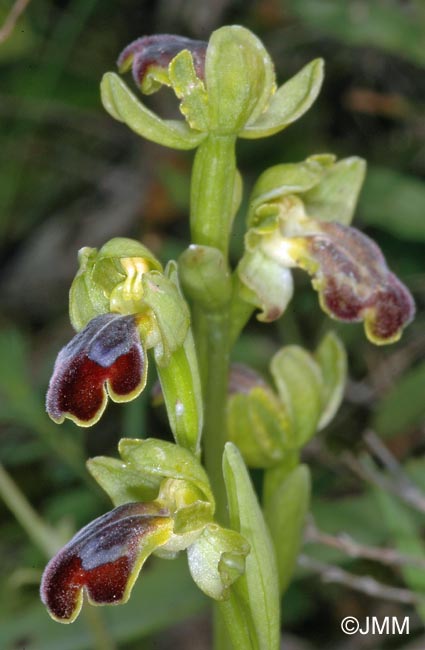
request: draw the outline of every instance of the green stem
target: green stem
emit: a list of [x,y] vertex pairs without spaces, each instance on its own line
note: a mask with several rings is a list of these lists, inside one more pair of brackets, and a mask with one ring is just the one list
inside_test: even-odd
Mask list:
[[218,520],[225,524],[227,517],[227,500],[222,468],[222,461],[224,446],[227,439],[226,426],[226,414],[225,407],[227,399],[227,393],[229,362],[228,317],[226,313],[205,314],[205,324],[207,345],[206,354],[206,372],[202,373],[206,378],[204,389],[204,415],[203,446],[206,469],[210,479],[216,500],[216,515]]
[[[226,435],[226,409],[230,346],[229,307],[214,311],[204,311],[199,304],[195,304],[192,316],[194,333],[203,388],[204,406],[204,425],[202,439],[206,470],[209,476],[216,501],[216,515],[218,520],[225,524],[227,519],[227,499],[222,470],[222,459]],[[200,145],[196,154],[192,173],[191,196],[191,226],[192,240],[194,244],[210,246],[220,250],[227,260],[229,239],[234,215],[237,207],[235,187],[236,181],[235,137],[210,135]],[[221,612],[215,606],[214,619],[214,650],[230,650],[231,645]]]
[[191,196],[191,230],[193,243],[218,248],[227,258],[228,244],[234,211],[236,170],[235,147],[235,137],[210,134],[199,146],[196,153],[192,173]]

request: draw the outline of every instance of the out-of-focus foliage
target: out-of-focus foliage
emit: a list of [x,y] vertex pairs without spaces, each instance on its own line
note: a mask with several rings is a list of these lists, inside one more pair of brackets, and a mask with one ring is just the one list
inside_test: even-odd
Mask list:
[[[313,109],[289,129],[265,141],[241,141],[238,152],[241,170],[248,181],[239,215],[245,210],[250,187],[266,165],[302,161],[309,155],[331,150],[340,158],[356,155],[368,160],[368,171],[354,224],[378,241],[391,267],[414,292],[419,314],[401,341],[391,348],[375,349],[365,341],[360,326],[334,326],[348,349],[350,376],[344,402],[336,417],[303,452],[312,476],[312,511],[318,528],[330,534],[347,533],[362,544],[396,548],[400,552],[423,556],[423,515],[401,503],[400,498],[362,480],[344,465],[345,454],[365,452],[362,432],[371,427],[384,438],[401,470],[424,492],[424,316],[425,132],[422,120],[425,103],[425,9],[421,0],[254,0],[248,3],[225,0],[207,3],[178,0],[39,0],[30,3],[9,38],[0,45],[0,210],[2,315],[0,322],[0,459],[41,516],[66,532],[65,537],[107,509],[105,498],[86,472],[84,458],[114,453],[119,436],[171,438],[161,414],[151,408],[148,386],[140,399],[118,409],[112,405],[101,424],[84,433],[71,423],[56,427],[44,413],[44,394],[57,350],[71,338],[67,312],[68,288],[77,268],[77,250],[83,246],[98,247],[115,235],[142,238],[162,262],[181,253],[187,243],[188,176],[192,153],[171,152],[140,140],[104,113],[99,101],[99,83],[103,72],[115,69],[115,58],[124,45],[140,35],[158,32],[180,33],[193,38],[204,38],[220,24],[240,23],[257,33],[275,60],[278,83],[282,83],[309,61],[320,56],[326,60],[325,84]],[[7,650],[24,646],[29,650],[93,648],[88,614],[70,628],[51,623],[38,598],[38,582],[45,560],[0,500],[0,632],[0,648]],[[101,611],[105,624],[119,649],[208,647],[207,625],[170,627],[201,611],[205,600],[192,583],[185,563],[164,562],[147,567],[127,607]],[[423,609],[374,599],[341,586],[325,583],[305,570],[298,572],[283,602],[285,631],[302,638],[311,647],[334,647],[344,641],[339,622],[346,615],[411,616],[411,633],[421,640]],[[236,346],[233,357],[267,375],[270,358],[281,346],[297,344],[313,350],[329,328],[304,277],[295,275],[297,292],[288,312],[273,325],[252,323]],[[349,556],[326,546],[308,543],[302,551],[316,559],[420,594],[424,592],[423,571],[387,566]],[[163,90],[148,104],[171,119],[178,115],[176,100]],[[242,217],[238,215],[232,244],[234,260],[241,251]],[[10,8],[11,0],[0,0],[0,27]],[[394,648],[403,648],[407,638],[392,638]],[[373,638],[373,648],[385,648],[385,639]],[[260,472],[255,471],[254,484],[260,485]]]

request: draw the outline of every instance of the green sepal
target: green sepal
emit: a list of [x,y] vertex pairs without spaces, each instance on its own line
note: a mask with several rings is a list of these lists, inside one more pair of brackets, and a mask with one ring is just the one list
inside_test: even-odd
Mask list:
[[[203,410],[202,391],[198,363],[192,331],[188,326],[185,338],[181,345],[170,354],[167,366],[157,363],[157,369],[170,425],[176,442],[196,454],[200,454],[200,443],[203,421]],[[183,300],[178,281],[177,264],[169,262],[165,272]],[[169,324],[174,327],[178,327],[176,320],[171,318]]]
[[288,415],[293,433],[295,445],[302,448],[316,432],[323,408],[322,393],[322,378],[319,366],[310,354],[301,347],[294,345],[290,345],[283,348],[276,353],[272,359],[270,367],[280,398]]
[[285,310],[293,295],[293,283],[291,271],[269,256],[259,246],[246,251],[239,263],[237,271],[241,284],[238,288],[240,297],[248,303],[261,310],[257,317],[258,321],[269,322],[276,320]]
[[229,303],[232,292],[232,282],[229,268],[222,252],[215,248],[191,244],[182,254],[179,259],[179,277],[186,296],[198,304],[206,311],[216,311]]
[[165,367],[170,363],[171,355],[183,345],[187,335],[190,323],[190,315],[188,306],[175,283],[167,276],[157,271],[152,271],[143,275],[142,279],[143,293],[143,304],[150,309],[154,317],[142,320],[139,325],[142,329],[142,337],[147,343],[147,347],[153,347],[155,359],[158,366]]
[[126,271],[122,264],[121,260],[132,258],[143,260],[147,270],[153,270],[162,271],[162,265],[156,258],[148,248],[136,240],[122,237],[117,237],[110,240],[99,249],[95,262],[92,274],[93,279],[104,291],[109,296],[119,283],[123,282],[126,277]]
[[123,122],[137,134],[149,140],[174,149],[186,150],[196,148],[207,134],[191,129],[185,121],[175,120],[163,120],[141,103],[120,78],[117,74],[109,72],[104,75],[101,84],[101,96],[103,105],[109,114],[117,120]]
[[[292,210],[291,203],[283,204],[282,199],[290,195],[295,195],[302,199],[304,211],[309,217],[324,221],[335,221],[347,226],[351,222],[367,167],[363,159],[356,157],[345,158],[337,162],[333,154],[316,154],[299,163],[289,163],[276,165],[264,171],[257,180],[251,194],[248,222],[251,227],[267,220],[269,213],[275,214],[283,221],[288,217],[287,210]],[[287,235],[291,235],[288,229]]]
[[307,465],[299,465],[290,472],[267,500],[265,504],[265,516],[275,548],[280,590],[281,594],[287,589],[293,573],[302,538],[305,521],[309,508],[311,485],[310,473]]
[[193,545],[189,546],[187,550],[189,568],[192,578],[200,589],[208,596],[216,600],[222,600],[228,598],[230,586],[243,574],[245,568],[245,559],[250,550],[250,546],[242,536],[236,531],[223,528],[212,522],[206,526]]
[[343,397],[347,373],[347,355],[343,344],[334,332],[328,332],[321,341],[314,354],[314,357],[320,368],[322,377],[322,394],[323,400],[322,411],[318,426],[319,430],[325,427],[331,421],[339,407]]
[[109,300],[102,289],[97,283],[93,281],[92,274],[93,268],[98,254],[97,249],[85,247],[80,250],[78,255],[79,263],[79,270],[72,283],[69,296],[69,313],[71,323],[75,330],[79,331],[85,327],[89,321],[101,314],[109,312]]
[[79,270],[71,286],[69,307],[71,323],[77,331],[83,329],[91,319],[106,312],[133,313],[138,310],[142,287],[136,287],[136,296],[126,297],[122,295],[122,290],[126,283],[127,269],[122,265],[133,260],[142,265],[145,270],[162,270],[162,266],[149,249],[139,242],[128,238],[118,237],[110,240],[99,249],[84,247],[79,252]]
[[308,215],[319,220],[334,221],[348,226],[352,220],[366,172],[366,163],[363,159],[356,157],[351,157],[340,160],[326,169],[319,183],[305,193],[302,197]]
[[[235,621],[226,616],[226,624],[232,637],[236,634],[232,629],[235,625],[241,611],[250,612],[246,622],[248,629],[253,629],[255,637],[250,646],[259,650],[278,650],[280,645],[279,604],[279,591],[274,549],[266,524],[248,473],[240,453],[233,443],[229,442],[225,445],[223,460],[223,472],[227,492],[230,523],[233,529],[241,533],[251,546],[251,551],[246,559],[245,572],[232,588],[236,598],[232,602],[237,609]],[[222,610],[224,614],[232,612],[232,608]]]
[[148,502],[154,500],[157,496],[159,487],[157,481],[153,481],[151,477],[143,475],[131,465],[124,463],[119,459],[103,456],[99,456],[87,460],[86,464],[89,472],[111,499],[114,505],[117,506],[136,501],[141,502]]
[[190,127],[199,131],[208,131],[208,98],[203,81],[197,77],[193,61],[192,54],[187,50],[182,50],[170,63],[168,69],[168,74],[170,83],[177,97],[181,99],[180,106],[180,110]]
[[273,65],[269,55],[260,40],[248,30],[240,26],[235,25],[220,28],[211,35],[208,45],[205,64],[205,74],[208,97],[210,130],[222,134],[237,134],[247,122],[256,120],[268,104],[275,87],[275,78]]
[[238,136],[245,138],[258,138],[270,136],[280,131],[298,119],[311,107],[318,95],[323,81],[324,60],[320,59],[315,59],[308,64],[298,73],[279,88],[273,96],[266,111],[248,122]]
[[250,226],[256,226],[259,220],[258,207],[291,194],[304,194],[316,186],[322,179],[327,169],[330,169],[335,162],[336,157],[331,154],[319,154],[308,157],[305,161],[298,163],[287,163],[275,165],[265,170],[258,178],[251,192],[248,222]]
[[282,404],[271,389],[258,386],[253,388],[247,393],[236,393],[229,396],[227,406],[227,425],[228,437],[239,449],[247,465],[251,467],[259,467],[266,468],[274,465],[283,459],[285,453],[285,449],[291,446],[291,433],[289,420]]
[[154,439],[144,439],[122,438],[119,443],[119,452],[124,462],[129,465],[135,470],[141,473],[144,482],[150,482],[159,488],[164,479],[177,479],[186,481],[193,484],[203,494],[203,500],[214,505],[214,499],[206,472],[195,455],[188,450],[173,443]]

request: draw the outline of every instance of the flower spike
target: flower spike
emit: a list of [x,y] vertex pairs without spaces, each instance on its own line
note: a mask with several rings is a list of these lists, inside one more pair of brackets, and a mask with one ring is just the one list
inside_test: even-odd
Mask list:
[[62,423],[67,417],[80,426],[89,427],[98,421],[106,407],[108,394],[115,402],[127,402],[138,396],[145,386],[147,370],[147,358],[140,341],[135,315],[123,316],[109,313],[95,317],[62,349],[57,358],[46,398],[46,409],[51,418],[58,423]]

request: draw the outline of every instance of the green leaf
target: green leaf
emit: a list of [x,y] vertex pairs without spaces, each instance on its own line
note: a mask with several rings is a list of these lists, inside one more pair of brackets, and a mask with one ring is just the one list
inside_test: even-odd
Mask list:
[[379,228],[396,236],[409,241],[425,241],[425,221],[424,217],[425,201],[425,188],[423,183],[420,179],[388,169],[370,166],[366,179],[359,205],[359,213],[366,224]]
[[319,220],[334,221],[346,225],[350,224],[355,210],[358,198],[366,174],[366,164],[363,159],[356,157],[350,157],[339,161],[326,169],[319,183],[307,191],[302,197],[308,215]]
[[187,551],[190,572],[195,582],[204,593],[215,600],[222,600],[228,597],[229,588],[245,571],[245,559],[250,550],[249,545],[240,534],[235,531],[223,528],[212,523],[206,526],[194,544],[189,547]]
[[207,134],[197,132],[190,129],[186,122],[173,120],[163,120],[143,105],[129,89],[116,73],[105,73],[101,83],[101,95],[103,104],[108,113],[117,120],[123,122],[137,134],[149,140],[168,147],[185,150],[197,147]]
[[255,120],[263,111],[269,100],[274,88],[274,68],[268,53],[259,39],[248,30],[240,26],[235,25],[221,28],[212,33],[208,45],[205,64],[205,73],[208,96],[210,120],[210,129],[221,134],[236,134],[250,120]]
[[296,345],[291,345],[283,348],[273,356],[270,367],[280,398],[284,405],[290,421],[296,445],[300,447],[306,444],[316,431],[319,423],[323,407],[322,396],[322,379],[319,366],[308,352]]
[[[242,607],[248,611],[256,634],[251,646],[260,650],[277,650],[280,645],[279,612],[279,594],[275,556],[272,541],[248,473],[238,449],[229,441],[225,447],[223,459],[223,470],[228,499],[230,524],[250,543],[251,551],[246,560],[246,569],[244,575],[235,583],[234,592],[242,603]],[[232,622],[227,620],[228,627],[232,627]]]
[[309,469],[306,465],[299,465],[288,475],[266,502],[265,516],[275,548],[281,594],[287,589],[295,567],[297,557],[301,543],[305,520],[309,507],[311,484]]
[[334,332],[328,332],[323,338],[316,350],[314,356],[320,368],[323,382],[322,387],[323,402],[322,411],[318,426],[319,430],[325,427],[331,421],[340,405],[343,397],[347,372],[347,357],[345,349],[341,341]]
[[257,138],[269,136],[278,132],[298,119],[311,107],[318,95],[323,81],[323,74],[324,63],[322,59],[314,59],[292,78],[281,86],[273,96],[266,111],[258,116],[256,121],[251,120],[239,135],[244,138]]
[[375,411],[372,421],[372,427],[380,434],[385,437],[390,437],[403,434],[412,427],[419,424],[424,419],[425,415],[424,384],[425,386],[425,362],[422,362],[402,376],[388,393],[376,404]]

